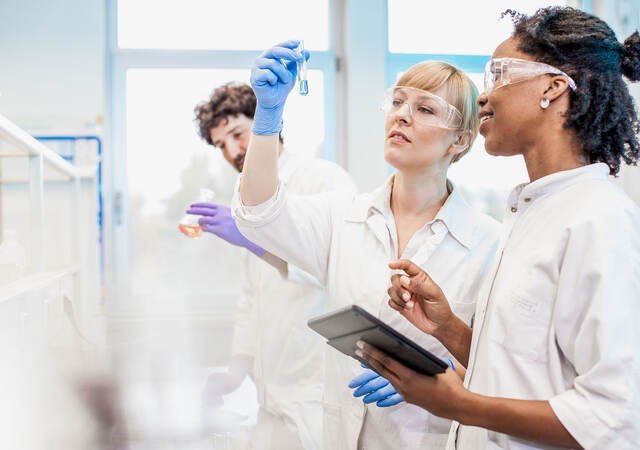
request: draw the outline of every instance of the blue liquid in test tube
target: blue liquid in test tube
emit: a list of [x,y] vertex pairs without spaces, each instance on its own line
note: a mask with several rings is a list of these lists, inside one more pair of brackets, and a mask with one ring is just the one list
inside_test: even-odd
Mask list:
[[301,79],[299,82],[299,93],[302,95],[307,95],[308,93],[308,82],[306,79],[304,80]]
[[304,42],[301,40],[299,45],[296,50],[303,56],[303,59],[297,62],[297,68],[299,84],[299,93],[304,96],[308,94],[307,68],[307,62],[304,56]]

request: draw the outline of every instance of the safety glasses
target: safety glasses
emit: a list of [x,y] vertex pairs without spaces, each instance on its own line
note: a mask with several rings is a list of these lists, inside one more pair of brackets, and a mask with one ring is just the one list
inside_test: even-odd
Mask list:
[[487,95],[494,90],[509,84],[513,84],[519,82],[544,74],[561,75],[565,77],[571,89],[575,91],[577,88],[573,79],[568,75],[562,71],[552,66],[540,62],[524,60],[513,58],[497,58],[489,60],[485,66],[484,91]]
[[422,125],[455,130],[460,129],[463,119],[462,115],[459,110],[440,97],[427,91],[411,87],[401,86],[396,86],[386,90],[383,101],[380,108],[388,115],[397,113],[403,109],[405,105],[408,107],[409,113],[415,122]]

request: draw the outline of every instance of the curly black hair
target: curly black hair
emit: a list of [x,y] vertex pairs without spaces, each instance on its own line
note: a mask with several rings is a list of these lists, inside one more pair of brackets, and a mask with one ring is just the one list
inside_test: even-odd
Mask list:
[[570,91],[570,103],[564,126],[575,131],[590,162],[604,162],[609,166],[611,175],[617,174],[622,160],[628,165],[637,165],[640,149],[639,135],[640,126],[632,97],[622,75],[633,81],[640,81],[640,35],[637,30],[625,40],[624,44],[620,43],[612,29],[602,20],[583,11],[568,7],[549,7],[540,9],[529,17],[507,9],[502,16],[509,15],[514,23],[513,37],[517,40],[519,49],[539,61],[559,68],[572,77],[577,85],[577,91]]
[[[213,145],[210,134],[210,130],[216,127],[224,120],[230,117],[235,117],[243,115],[251,119],[254,117],[257,100],[255,95],[250,85],[243,83],[233,81],[224,84],[215,89],[208,100],[200,103],[194,108],[195,119],[200,137],[209,144]],[[282,143],[282,136],[280,135],[280,140]]]
[[218,125],[229,117],[244,115],[250,118],[254,117],[256,105],[256,97],[251,87],[246,84],[235,82],[229,82],[215,89],[208,100],[199,104],[194,108],[195,120],[198,126],[199,136],[209,144],[213,145],[210,134],[210,130]]

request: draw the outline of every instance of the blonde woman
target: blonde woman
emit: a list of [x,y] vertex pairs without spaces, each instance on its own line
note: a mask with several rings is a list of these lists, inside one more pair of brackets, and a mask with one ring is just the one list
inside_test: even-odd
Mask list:
[[[314,275],[327,289],[329,311],[352,303],[361,306],[439,356],[450,356],[446,349],[432,337],[421,332],[387,306],[390,271],[387,263],[400,257],[409,259],[430,272],[457,303],[450,305],[469,324],[474,308],[475,294],[497,244],[498,225],[494,220],[471,208],[447,177],[448,168],[468,151],[477,133],[477,90],[467,76],[458,69],[444,62],[431,61],[413,65],[385,95],[384,108],[386,113],[384,159],[397,170],[382,186],[371,192],[359,195],[337,192],[306,196],[292,195],[278,179],[277,146],[285,100],[294,83],[296,73],[295,62],[303,57],[294,51],[298,41],[288,41],[266,51],[255,61],[251,81],[258,100],[251,139],[233,208],[237,223],[243,234],[276,255]],[[361,377],[363,370],[357,362],[328,347],[325,368],[324,417],[324,447],[328,449],[443,448],[450,423],[396,397],[396,392],[379,392],[378,386],[386,381],[373,374],[371,393],[380,397],[377,405],[370,405],[354,398],[347,385],[356,376]],[[390,408],[378,407],[396,403]]]

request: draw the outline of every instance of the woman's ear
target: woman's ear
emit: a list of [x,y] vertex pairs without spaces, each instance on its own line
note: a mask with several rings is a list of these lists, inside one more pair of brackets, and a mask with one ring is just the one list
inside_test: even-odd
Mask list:
[[453,146],[462,151],[469,147],[470,141],[470,137],[471,137],[469,132],[465,131],[466,132],[461,132],[453,143]]
[[459,132],[456,136],[455,134],[455,139],[452,143],[448,150],[448,152],[452,157],[451,163],[453,163],[459,160],[468,150],[470,146],[472,134],[470,131]]
[[544,93],[544,97],[548,99],[550,103],[552,102],[570,88],[567,80],[564,76],[560,75],[553,75],[549,81],[549,84],[547,88]]

